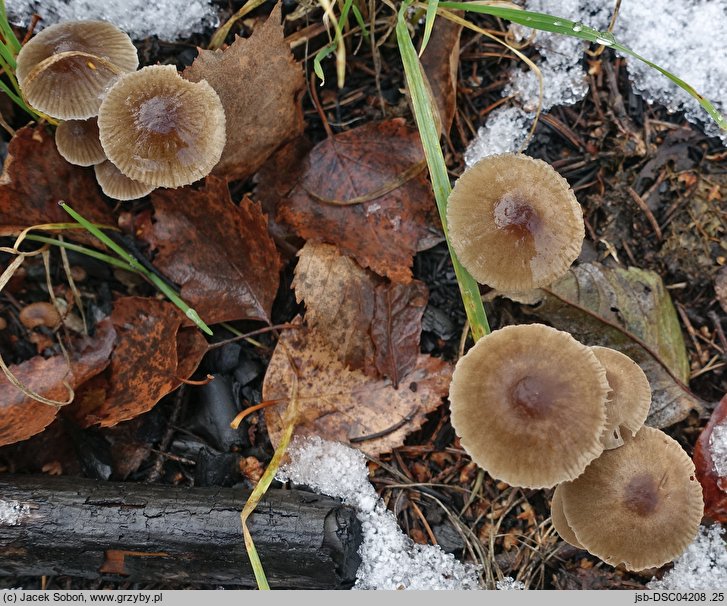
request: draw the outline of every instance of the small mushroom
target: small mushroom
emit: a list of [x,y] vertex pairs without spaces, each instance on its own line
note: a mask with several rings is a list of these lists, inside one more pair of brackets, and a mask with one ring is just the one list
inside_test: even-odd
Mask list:
[[84,119],[97,115],[101,102],[101,98],[110,85],[120,74],[135,70],[139,64],[136,49],[128,36],[110,23],[99,21],[69,21],[46,28],[25,44],[18,55],[16,73],[20,87],[28,102],[36,109],[52,117],[62,119]]
[[606,422],[606,400],[609,389],[605,371],[589,348],[579,343],[570,334],[542,325],[534,324],[502,328],[480,339],[456,365],[450,388],[451,419],[463,445],[474,461],[494,477],[514,485],[533,488],[551,487],[560,482],[577,477],[603,450],[601,438]]
[[44,302],[35,302],[27,305],[19,312],[19,320],[25,327],[30,329],[42,326],[49,328],[55,328],[61,324],[61,318],[59,312],[52,303]]
[[189,184],[208,174],[220,158],[226,139],[224,110],[217,94],[205,80],[195,83],[182,79],[174,66],[151,66],[123,76],[110,90],[103,101],[98,118],[101,143],[108,158],[129,178],[162,187],[177,187]]
[[147,195],[156,188],[152,185],[146,184],[129,178],[119,171],[119,169],[109,161],[107,160],[94,166],[96,178],[104,194],[117,200],[125,201],[140,198]]
[[484,158],[463,174],[456,183],[448,201],[447,219],[453,248],[462,264],[477,281],[501,291],[522,292],[547,285],[563,275],[579,254],[584,236],[584,225],[581,208],[567,182],[548,163],[520,154],[504,154]]
[[605,448],[609,449],[618,447],[637,433],[644,423],[648,415],[651,402],[651,388],[647,377],[639,365],[626,355],[616,350],[604,347],[595,346],[591,349],[605,369],[608,382],[612,391],[607,404],[607,424],[603,439]]
[[70,163],[79,166],[89,166],[101,163],[107,159],[100,143],[97,121],[94,117],[86,120],[70,120],[62,122],[57,126],[55,137],[56,146],[60,155]]
[[659,430],[643,426],[632,439],[619,448],[606,451],[588,466],[583,474],[576,479],[562,485],[562,504],[566,519],[581,544],[590,552],[613,566],[623,564],[627,569],[636,571],[660,566],[679,556],[696,536],[703,512],[702,489],[695,476],[695,468],[690,458],[677,442]]
[[551,519],[553,526],[561,538],[569,544],[580,549],[584,548],[579,542],[574,532],[570,526],[566,518],[563,510],[562,495],[562,484],[559,484],[554,491],[551,503]]

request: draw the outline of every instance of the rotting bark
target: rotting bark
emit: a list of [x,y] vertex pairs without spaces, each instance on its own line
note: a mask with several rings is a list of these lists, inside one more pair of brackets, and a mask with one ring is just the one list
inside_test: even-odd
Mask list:
[[[0,475],[0,575],[26,576],[65,575],[116,580],[218,584],[253,587],[256,583],[244,548],[239,513],[250,492],[242,489],[182,487],[103,482],[67,477]],[[360,525],[353,510],[334,499],[301,491],[269,490],[248,522],[271,587],[343,589],[352,585],[359,562]]]

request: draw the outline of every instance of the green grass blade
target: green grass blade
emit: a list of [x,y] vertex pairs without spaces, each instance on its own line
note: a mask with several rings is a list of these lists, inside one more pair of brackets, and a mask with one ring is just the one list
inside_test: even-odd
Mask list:
[[404,17],[408,4],[404,3],[400,10],[396,29],[397,39],[417,125],[424,149],[439,213],[466,311],[473,337],[476,341],[490,332],[489,324],[483,306],[478,284],[460,263],[452,249],[448,233],[446,214],[447,200],[451,188],[446,166],[439,143],[439,134],[437,130],[433,107],[433,101],[430,97],[416,52],[408,31]]
[[664,75],[696,99],[714,121],[723,129],[727,130],[727,121],[719,112],[713,104],[682,79],[623,45],[610,32],[601,32],[582,23],[546,14],[509,8],[477,4],[473,2],[461,2],[441,1],[438,6],[448,9],[469,11],[499,17],[521,25],[535,29],[569,36],[585,40],[597,44],[611,47],[620,52],[643,62]]
[[4,41],[12,48],[14,56],[21,50],[21,44],[15,35],[8,21],[5,4],[5,0],[0,0],[0,32]]
[[313,66],[314,72],[321,82],[321,85],[325,84],[325,75],[322,67],[321,62],[327,57],[336,49],[336,43],[331,43],[320,50],[315,56],[313,62]]
[[368,29],[361,13],[358,7],[354,3],[351,8],[355,19],[362,32],[363,38],[367,41],[369,40],[369,36]]
[[429,0],[427,7],[424,32],[418,56],[421,57],[430,39],[439,3],[439,0]]

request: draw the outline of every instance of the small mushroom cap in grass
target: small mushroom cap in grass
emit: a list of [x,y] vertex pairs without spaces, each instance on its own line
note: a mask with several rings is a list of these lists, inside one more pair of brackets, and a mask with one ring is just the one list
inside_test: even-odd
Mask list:
[[121,173],[117,167],[107,160],[94,166],[95,175],[98,183],[105,194],[114,199],[124,201],[140,198],[147,195],[156,188],[154,186],[133,180]]
[[447,217],[452,245],[461,263],[477,281],[502,291],[521,292],[547,285],[563,275],[580,253],[585,231],[581,208],[567,182],[548,163],[520,154],[504,154],[484,158],[464,173],[456,183],[448,201]]
[[601,438],[606,422],[606,400],[609,389],[605,371],[592,352],[569,334],[543,325],[535,324],[502,328],[480,339],[456,365],[450,389],[451,420],[463,446],[475,462],[491,475],[512,485],[534,488],[551,487],[563,481],[576,478],[603,450]]
[[563,510],[562,495],[562,484],[559,484],[554,491],[551,503],[551,519],[553,526],[560,537],[569,544],[580,549],[584,548],[579,542],[574,532],[570,526],[566,518]]
[[85,119],[96,115],[104,93],[119,74],[135,70],[139,63],[136,49],[128,36],[110,23],[99,21],[70,21],[51,26],[43,30],[24,45],[18,55],[16,71],[18,82],[28,102],[36,109],[52,117],[62,119]]
[[207,175],[219,160],[226,141],[224,111],[218,95],[206,81],[190,82],[181,77],[174,66],[150,66],[121,77],[104,98],[98,117],[101,142],[108,158],[129,178],[159,187],[177,187],[189,184]]
[[626,355],[616,350],[604,347],[595,346],[590,348],[606,370],[607,379],[612,391],[607,404],[607,426],[604,435],[604,445],[606,449],[616,448],[620,446],[638,432],[643,425],[648,415],[651,402],[651,388],[647,377],[639,365]]
[[580,477],[562,485],[562,499],[565,516],[577,539],[588,551],[612,566],[623,564],[627,569],[636,571],[663,565],[683,553],[696,536],[703,513],[703,503],[701,487],[695,476],[695,468],[690,458],[677,442],[659,430],[644,426],[632,439],[619,448],[606,451],[588,467]]
[[95,118],[84,120],[69,120],[60,123],[56,129],[55,140],[58,151],[65,160],[72,164],[80,166],[91,166],[105,161],[106,157],[100,142],[97,122]]

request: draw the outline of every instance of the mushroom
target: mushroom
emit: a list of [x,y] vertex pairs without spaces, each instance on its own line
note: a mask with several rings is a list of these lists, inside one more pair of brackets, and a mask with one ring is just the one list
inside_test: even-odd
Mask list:
[[23,46],[17,57],[16,75],[21,89],[29,104],[38,110],[52,117],[62,119],[85,119],[97,115],[105,91],[120,74],[135,70],[139,64],[136,49],[127,35],[111,24],[103,21],[70,21],[51,26],[43,30]]
[[97,122],[95,118],[84,120],[70,120],[62,122],[57,126],[55,137],[56,146],[60,155],[70,163],[79,166],[91,166],[105,161],[106,157],[100,142]]
[[588,466],[580,477],[562,485],[562,502],[566,520],[585,549],[613,566],[623,564],[627,569],[636,571],[663,565],[681,554],[696,536],[703,512],[702,489],[695,477],[695,468],[690,458],[677,442],[659,430],[643,426],[632,439],[619,448],[606,451]]
[[108,158],[128,177],[158,187],[177,187],[189,184],[208,174],[220,158],[226,140],[224,110],[217,94],[206,81],[190,82],[179,76],[174,66],[151,66],[122,76],[104,98],[98,119],[101,143]]
[[555,487],[551,503],[551,519],[553,526],[560,537],[569,544],[580,549],[584,548],[579,542],[574,532],[570,526],[566,518],[563,510],[562,495],[562,483]]
[[131,179],[120,172],[118,168],[107,160],[94,166],[96,178],[104,194],[114,199],[123,201],[135,199],[145,196],[155,189],[155,186],[147,184]]
[[503,154],[484,158],[464,173],[456,183],[448,199],[447,219],[452,245],[461,263],[478,282],[487,284],[500,291],[521,292],[547,285],[563,275],[579,254],[584,236],[584,225],[581,208],[567,182],[548,163],[520,154]]
[[542,325],[534,324],[502,328],[480,339],[456,365],[450,388],[451,419],[465,449],[474,461],[494,477],[514,485],[533,488],[551,487],[560,482],[577,477],[603,450],[601,438],[606,422],[606,400],[609,389],[605,371],[589,348],[579,343],[570,334]]
[[637,433],[644,423],[648,415],[651,402],[651,390],[649,382],[644,372],[636,362],[626,355],[616,350],[604,347],[595,346],[591,349],[605,369],[607,380],[611,388],[612,393],[607,404],[607,424],[603,439],[605,448],[609,449],[618,447]]

